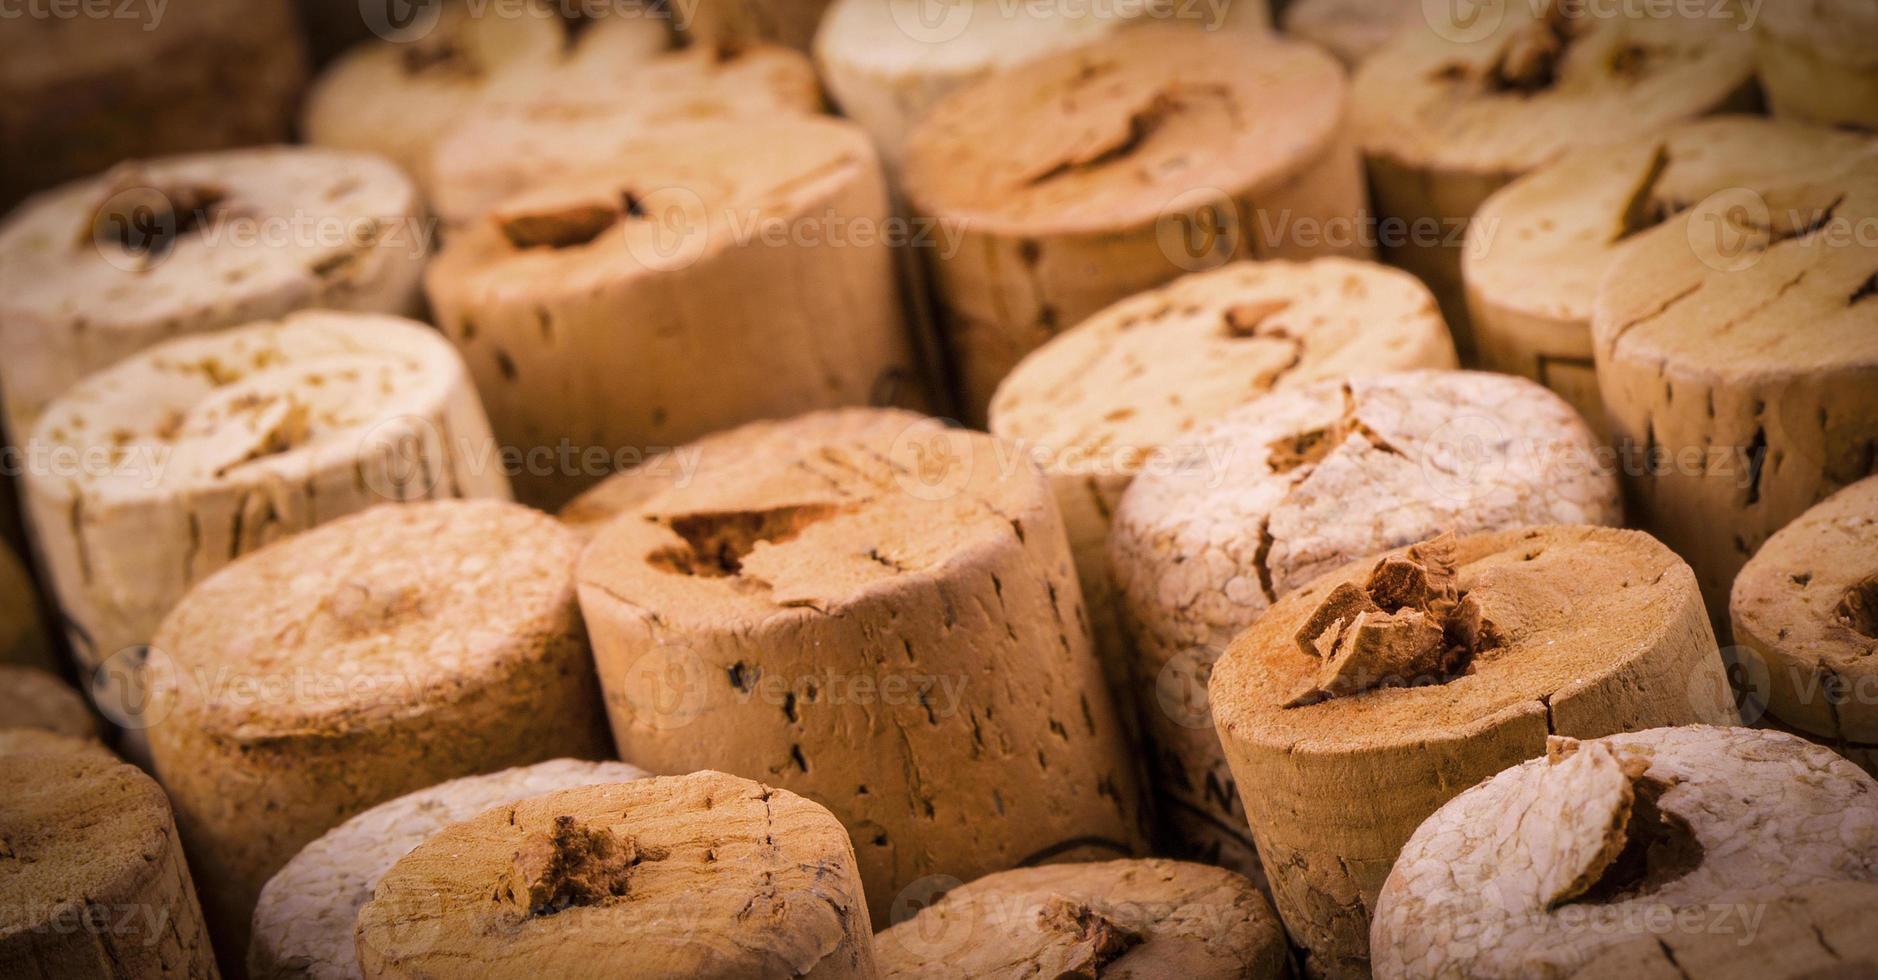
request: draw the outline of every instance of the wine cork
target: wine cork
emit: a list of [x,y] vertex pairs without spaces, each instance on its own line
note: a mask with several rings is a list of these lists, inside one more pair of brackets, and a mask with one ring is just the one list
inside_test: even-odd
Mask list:
[[485,106],[440,137],[426,164],[426,182],[433,206],[446,225],[458,228],[488,213],[505,198],[580,171],[608,165],[621,150],[655,136],[670,123],[707,118],[818,112],[822,104],[819,84],[809,60],[794,51],[773,46],[718,48],[698,46],[651,58],[633,72],[629,91],[580,90]]
[[1709,928],[1680,928],[1669,934],[1655,933],[1628,940],[1595,956],[1571,976],[1576,980],[1799,980],[1809,977],[1869,974],[1878,969],[1878,939],[1869,927],[1870,917],[1878,912],[1878,886],[1867,882],[1830,881],[1798,887],[1733,914],[1713,905],[1685,915],[1685,923],[1708,922]]
[[807,53],[831,0],[698,0],[688,9],[689,21],[674,25],[695,45],[711,46],[769,41]]
[[382,878],[357,920],[357,950],[367,980],[414,978],[634,977],[649,980],[730,980],[801,977],[810,980],[871,980],[877,973],[853,850],[842,827],[826,809],[791,793],[717,772],[704,772],[565,790],[507,805],[444,829],[403,858]]
[[1020,444],[1043,465],[1064,517],[1099,656],[1116,699],[1132,699],[1136,689],[1107,553],[1110,517],[1137,471],[1181,465],[1197,428],[1269,392],[1332,378],[1405,369],[1457,367],[1453,346],[1430,293],[1412,276],[1371,263],[1325,257],[1307,262],[1238,263],[1187,277],[1108,307],[1029,354],[1000,385],[989,410],[990,432]]
[[39,729],[79,738],[96,737],[99,733],[98,725],[82,697],[63,681],[51,673],[31,667],[0,665],[0,716],[8,727]]
[[28,448],[49,462],[28,474],[25,490],[38,545],[76,657],[114,722],[141,730],[134,675],[161,619],[191,586],[239,557],[268,543],[381,502],[455,496],[507,497],[506,476],[492,460],[493,440],[464,365],[449,344],[418,323],[388,316],[307,311],[283,319],[159,344],[81,382],[46,408]]
[[1210,681],[1213,715],[1281,915],[1316,976],[1359,976],[1367,971],[1370,916],[1398,851],[1424,819],[1463,788],[1543,752],[1551,734],[1588,738],[1674,724],[1740,724],[1693,576],[1680,559],[1645,533],[1607,528],[1549,526],[1440,539],[1347,565],[1278,600],[1222,657]]
[[1878,668],[1870,659],[1878,650],[1878,477],[1871,477],[1839,491],[1773,535],[1741,571],[1732,588],[1730,608],[1734,640],[1759,655],[1760,665],[1747,685],[1773,718],[1827,744],[1870,747],[1878,741]]
[[84,377],[161,341],[287,315],[307,307],[402,315],[415,310],[428,243],[415,190],[406,178],[381,160],[308,148],[274,147],[136,162],[40,196],[0,225],[0,372],[8,431],[23,442],[46,404]]
[[1592,308],[1599,280],[1638,236],[1720,192],[1784,182],[1793,173],[1878,150],[1878,143],[1860,136],[1808,125],[1743,116],[1722,116],[1675,126],[1616,146],[1580,150],[1514,181],[1482,204],[1476,218],[1486,235],[1461,260],[1470,318],[1482,368],[1533,378],[1562,395],[1600,432],[1606,427],[1604,406],[1598,393],[1591,333]]
[[828,443],[863,445],[885,454],[895,442],[928,417],[909,411],[887,408],[843,408],[808,413],[788,419],[757,421],[717,433],[658,456],[603,480],[560,509],[560,520],[588,540],[616,517],[633,511],[664,491],[710,481],[738,480],[757,458],[779,457],[794,461]]
[[0,729],[0,756],[24,754],[77,754],[112,760],[117,759],[105,746],[94,737],[68,735],[42,728],[9,727]]
[[1334,60],[1307,45],[1191,31],[1150,24],[992,76],[941,101],[916,128],[906,145],[902,186],[914,211],[939,224],[950,246],[929,254],[945,337],[957,371],[966,420],[981,419],[996,386],[1027,352],[1110,304],[1175,278],[1238,258],[1294,258],[1368,254],[1356,227],[1364,185],[1346,127],[1346,82]]
[[1321,382],[1265,396],[1194,435],[1189,464],[1141,474],[1123,496],[1110,533],[1110,556],[1122,604],[1122,618],[1134,645],[1134,688],[1159,773],[1156,787],[1171,851],[1254,874],[1258,866],[1238,789],[1214,734],[1205,691],[1215,661],[1231,640],[1285,594],[1353,560],[1450,531],[1464,533],[1547,523],[1617,524],[1621,518],[1615,477],[1595,464],[1592,435],[1562,401],[1532,382],[1484,373],[1417,371]]
[[1420,29],[1423,25],[1416,7],[1393,0],[1290,0],[1283,9],[1282,28],[1286,34],[1320,45],[1352,69],[1378,50],[1399,30],[1411,24]]
[[[1878,782],[1831,753],[1791,736],[1742,728],[1661,728],[1591,740],[1550,738],[1545,757],[1523,762],[1466,791],[1434,813],[1409,839],[1381,894],[1374,932],[1374,963],[1377,980],[1433,976],[1581,976],[1577,969],[1646,940],[1674,965],[1687,947],[1703,965],[1684,977],[1797,976],[1798,961],[1825,944],[1825,933],[1803,928],[1794,947],[1746,950],[1771,904],[1776,930],[1798,917],[1832,922],[1837,904],[1851,898],[1871,910],[1870,883],[1878,880]],[[1731,933],[1733,954],[1717,958],[1722,931]],[[1772,972],[1745,973],[1755,957],[1778,968]],[[1875,947],[1868,938],[1849,947],[1870,956]],[[1824,966],[1834,966],[1833,946],[1825,945]]]
[[0,162],[0,213],[34,192],[106,170],[124,160],[282,142],[289,136],[293,110],[306,80],[306,63],[290,0],[193,0],[187,3],[118,5],[71,15],[76,8],[16,8],[0,41],[0,143],[9,149]]
[[1477,11],[1427,5],[1430,21],[1407,25],[1362,64],[1353,81],[1354,121],[1380,217],[1384,258],[1424,278],[1441,301],[1465,362],[1471,363],[1475,344],[1467,320],[1462,281],[1463,233],[1468,249],[1483,248],[1504,231],[1484,224],[1468,229],[1469,220],[1488,197],[1512,180],[1580,148],[1606,146],[1657,134],[1669,125],[1720,110],[1753,108],[1753,40],[1742,28],[1746,14],[1732,4],[1699,14],[1638,6],[1597,10],[1566,0],[1498,4],[1474,18],[1457,20]]
[[580,543],[550,518],[501,501],[453,500],[377,506],[258,551],[197,583],[164,621],[154,643],[168,669],[153,680],[151,742],[158,774],[173,799],[225,962],[241,963],[258,894],[269,878],[318,835],[373,805],[447,779],[564,756],[610,756],[574,593],[573,569]]
[[642,10],[580,0],[525,0],[496,6],[458,2],[435,4],[411,17],[393,18],[394,27],[407,18],[413,22],[394,35],[370,40],[337,59],[316,79],[301,113],[300,128],[308,143],[382,155],[422,181],[434,145],[461,121],[472,118],[493,101],[522,101],[566,91],[599,90],[629,87],[633,70],[671,44],[667,22]]
[[156,980],[160,978],[214,978],[217,974],[201,912],[163,789],[133,766],[97,755],[81,753],[0,754],[0,784],[8,788],[0,800],[0,868],[0,971],[2,975],[109,980]]
[[648,775],[623,763],[558,759],[450,781],[382,803],[346,821],[309,844],[266,883],[256,909],[247,961],[250,980],[357,980],[361,976],[354,937],[355,922],[382,878],[400,859],[447,826],[473,818],[486,811],[561,790],[602,783],[624,783]]
[[897,894],[924,876],[942,874],[965,880],[1028,863],[1134,853],[1140,821],[1132,766],[1094,658],[1060,518],[1041,474],[989,436],[944,428],[935,421],[907,430],[889,448],[832,442],[750,460],[735,481],[704,481],[660,495],[609,524],[588,547],[581,564],[581,597],[621,757],[655,772],[681,772],[709,764],[771,782],[828,806],[852,833],[874,921],[884,923]]
[[612,164],[516,196],[449,243],[427,274],[427,288],[441,329],[464,351],[502,443],[530,454],[570,446],[573,460],[525,469],[516,491],[527,502],[555,508],[612,471],[606,463],[622,452],[674,446],[739,423],[861,403],[910,379],[910,353],[888,247],[877,234],[887,217],[887,196],[876,156],[862,132],[834,119],[783,117],[691,122],[621,144]]
[[37,589],[25,567],[7,544],[0,542],[0,664],[53,669],[55,664],[48,637],[39,613]]
[[1878,217],[1878,171],[1856,163],[1838,175],[1800,179],[1762,192],[1738,191],[1716,195],[1644,237],[1602,281],[1594,308],[1593,329],[1598,378],[1625,470],[1632,518],[1690,561],[1717,623],[1726,628],[1729,589],[1738,571],[1772,534],[1831,493],[1878,470],[1878,283],[1878,251],[1866,231]]
[[1874,54],[1870,39],[1878,34],[1878,11],[1857,0],[1815,0],[1804,3],[1776,4],[1763,12],[1756,25],[1757,58],[1760,80],[1774,115],[1826,124],[1878,131],[1878,54]]
[[1160,859],[1146,859],[1027,868],[990,875],[946,892],[941,898],[876,936],[882,977],[974,980],[1023,976],[1183,977],[1192,980],[1271,980],[1288,975],[1284,934],[1269,903],[1250,880],[1224,869]]

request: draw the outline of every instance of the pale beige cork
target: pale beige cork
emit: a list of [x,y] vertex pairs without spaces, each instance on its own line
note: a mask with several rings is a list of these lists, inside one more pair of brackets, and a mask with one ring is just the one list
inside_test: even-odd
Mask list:
[[403,858],[381,879],[358,919],[358,959],[367,980],[552,977],[585,980],[629,976],[645,980],[870,980],[878,975],[853,849],[843,828],[826,809],[789,792],[718,772],[705,772],[570,789],[505,805],[444,829]]
[[360,980],[354,933],[357,917],[386,873],[405,855],[451,824],[470,819],[490,809],[561,790],[602,783],[624,783],[648,775],[624,763],[556,759],[531,765],[456,779],[382,803],[344,822],[308,845],[269,880],[258,901],[247,959],[249,980]]
[[688,20],[673,25],[694,45],[714,45],[761,42],[775,43],[807,53],[831,0],[696,0],[677,10],[690,16]]
[[1878,150],[1878,140],[1817,126],[1745,116],[1726,115],[1679,125],[1615,146],[1579,150],[1518,179],[1489,198],[1476,213],[1480,238],[1461,259],[1468,308],[1481,368],[1534,378],[1562,395],[1601,433],[1606,427],[1605,410],[1597,389],[1591,323],[1598,282],[1637,237],[1718,193],[1786,181],[1794,172],[1848,162]]
[[997,980],[1020,976],[1055,977],[1178,978],[1186,980],[1275,980],[1288,975],[1288,952],[1281,927],[1269,903],[1250,880],[1225,869],[1160,859],[1146,859],[1028,868],[993,874],[956,888],[875,937],[882,977],[910,980]]
[[[1356,561],[1282,598],[1232,643],[1211,676],[1213,716],[1281,915],[1315,976],[1361,976],[1367,972],[1370,919],[1397,852],[1427,817],[1465,787],[1545,751],[1548,736],[1592,737],[1677,724],[1736,724],[1740,721],[1692,573],[1674,554],[1644,533],[1610,528],[1549,526],[1460,537],[1443,562],[1416,557],[1440,550],[1438,541],[1391,554],[1394,559],[1448,568],[1449,602],[1423,605],[1441,663],[1400,670],[1354,667],[1329,684],[1326,671],[1348,663],[1343,642],[1332,659],[1328,640],[1356,638],[1357,658],[1367,637],[1363,619],[1346,618],[1337,604],[1350,594],[1391,614],[1380,621],[1385,640],[1396,622],[1417,619],[1413,604],[1399,608],[1378,589],[1380,557]],[[1375,630],[1380,612],[1364,613]]]
[[15,439],[25,440],[46,404],[85,377],[163,341],[316,308],[409,315],[420,304],[419,280],[429,245],[420,202],[411,182],[388,163],[371,157],[303,147],[269,147],[128,162],[110,172],[51,190],[23,206],[0,226],[0,386],[4,387],[6,426]]
[[1758,652],[1765,670],[1765,689],[1758,691],[1775,720],[1829,744],[1878,744],[1878,608],[1878,477],[1870,477],[1839,491],[1775,533],[1745,566],[1732,587],[1730,609],[1735,642]]
[[823,102],[813,66],[800,53],[773,46],[727,47],[694,46],[686,50],[658,55],[634,70],[627,90],[576,89],[486,105],[441,136],[426,161],[425,182],[433,208],[448,227],[459,227],[482,216],[505,199],[532,187],[584,169],[610,164],[622,147],[656,136],[668,125],[689,120],[819,112]]
[[947,97],[918,124],[906,145],[901,182],[913,211],[940,226],[950,247],[928,254],[945,339],[956,367],[965,419],[980,421],[997,385],[1025,354],[1112,303],[1174,279],[1240,258],[1306,258],[1324,255],[1368,255],[1357,222],[1365,191],[1347,125],[1347,84],[1336,61],[1309,45],[1154,24],[998,73]]
[[505,502],[482,500],[381,505],[264,548],[197,583],[164,621],[154,643],[167,670],[153,670],[149,733],[158,775],[172,796],[225,962],[241,963],[258,894],[268,879],[317,836],[372,805],[452,778],[559,757],[598,758],[611,755],[574,592],[573,570],[580,542],[551,518]]
[[7,727],[39,729],[79,738],[96,738],[100,733],[99,726],[83,697],[55,675],[37,668],[0,664],[0,717]]
[[1041,473],[993,438],[932,422],[909,428],[889,446],[834,441],[755,459],[732,480],[701,481],[654,498],[605,527],[582,556],[581,596],[621,758],[656,772],[681,772],[708,765],[764,780],[824,803],[852,832],[874,922],[885,924],[896,895],[927,875],[969,878],[1030,863],[1131,855],[1139,848],[1141,816],[1134,769],[1095,660],[1060,516]]
[[55,977],[64,980],[215,980],[218,974],[197,897],[163,790],[137,768],[91,752],[0,754],[0,842],[0,976]]
[[1281,27],[1286,34],[1320,45],[1335,55],[1347,66],[1354,68],[1384,45],[1397,31],[1409,26],[1419,27],[1423,24],[1418,6],[1395,0],[1290,0],[1283,9]]
[[17,7],[0,39],[0,143],[9,149],[0,160],[0,213],[31,193],[103,171],[127,159],[209,151],[286,141],[307,70],[291,0],[192,0],[182,3]]
[[1156,788],[1171,851],[1254,874],[1258,866],[1237,788],[1209,719],[1207,685],[1214,663],[1233,638],[1288,592],[1355,559],[1435,536],[1445,530],[1467,533],[1535,524],[1615,524],[1621,521],[1616,480],[1597,460],[1593,436],[1565,403],[1533,382],[1498,375],[1453,371],[1412,371],[1326,381],[1271,393],[1196,433],[1183,464],[1138,475],[1121,500],[1110,535],[1110,557],[1133,650],[1134,688],[1157,771]]
[[525,0],[495,5],[444,2],[419,11],[406,32],[365,41],[327,67],[314,84],[303,107],[299,126],[307,142],[382,156],[422,181],[434,145],[460,122],[472,118],[492,103],[525,101],[562,92],[629,88],[635,69],[671,45],[666,19],[643,15],[645,10],[567,0]]
[[162,618],[193,584],[256,548],[381,502],[442,497],[508,497],[507,480],[466,368],[450,344],[420,323],[389,316],[306,310],[286,318],[158,344],[86,379],[47,406],[27,448],[49,462],[26,476],[25,500],[52,595],[59,605],[75,657],[112,721],[138,731],[137,667]]
[[594,537],[608,523],[665,491],[704,482],[738,480],[757,460],[773,457],[800,458],[829,443],[853,443],[868,446],[881,453],[888,453],[895,442],[929,417],[893,408],[842,408],[807,413],[786,419],[757,421],[719,432],[659,455],[603,480],[559,510],[558,518],[585,538]]
[[1000,384],[989,408],[989,430],[1016,443],[1045,470],[1063,514],[1098,652],[1110,689],[1131,719],[1136,687],[1107,550],[1111,516],[1137,471],[1181,466],[1200,429],[1225,413],[1268,393],[1332,378],[1407,369],[1457,367],[1452,343],[1430,292],[1411,276],[1374,264],[1335,257],[1301,262],[1243,262],[1192,275],[1108,307],[1032,352]]
[[1647,235],[1602,280],[1592,316],[1597,372],[1625,472],[1632,518],[1690,561],[1718,626],[1726,628],[1729,591],[1737,572],[1771,535],[1833,492],[1878,470],[1878,252],[1868,232],[1878,215],[1878,168],[1857,162],[1836,175],[1803,178],[1759,192],[1740,191],[1717,195]]
[[1467,790],[1435,812],[1408,840],[1382,891],[1373,931],[1373,961],[1377,980],[1448,976],[1615,976],[1621,963],[1648,979],[1680,965],[1687,980],[1733,977],[1862,976],[1876,949],[1868,926],[1841,952],[1829,935],[1850,937],[1850,912],[1871,913],[1878,872],[1878,782],[1830,752],[1791,736],[1743,728],[1689,726],[1590,739],[1552,738],[1545,753]]
[[94,737],[73,736],[42,728],[0,727],[0,755],[33,754],[83,754],[105,759],[116,760],[116,756]]
[[1759,76],[1772,112],[1777,116],[1878,132],[1878,60],[1871,39],[1878,36],[1878,9],[1861,0],[1796,0],[1766,6],[1756,25]]
[[[888,216],[887,192],[876,155],[864,132],[840,120],[779,114],[765,119],[698,120],[620,142],[608,166],[564,177],[512,198],[449,242],[427,273],[427,288],[440,327],[464,352],[503,445],[525,453],[567,445],[602,457],[675,446],[734,425],[825,408],[873,403],[910,380],[912,360],[889,247],[880,233]],[[557,462],[541,472],[531,466],[516,481],[520,500],[557,508],[612,470]]]
[[[1482,202],[1510,181],[1580,148],[1606,146],[1660,133],[1672,124],[1718,111],[1753,108],[1754,44],[1741,8],[1731,3],[1696,13],[1632,5],[1608,10],[1562,0],[1471,6],[1429,4],[1357,69],[1353,87],[1354,122],[1379,214],[1385,258],[1422,277],[1440,298],[1466,363],[1472,363],[1474,344],[1466,313],[1462,281],[1463,234]],[[1476,248],[1503,229],[1474,228],[1465,247]]]
[[[0,542],[0,664],[54,669],[56,661],[39,608],[39,594],[36,584],[9,542]],[[0,506],[12,506],[14,502],[9,493],[0,498]]]

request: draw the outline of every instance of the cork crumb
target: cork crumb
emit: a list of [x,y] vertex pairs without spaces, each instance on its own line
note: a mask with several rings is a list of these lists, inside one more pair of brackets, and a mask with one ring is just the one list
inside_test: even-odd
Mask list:
[[1331,591],[1294,636],[1300,651],[1323,662],[1315,677],[1284,704],[1288,708],[1301,707],[1386,686],[1446,682],[1465,673],[1476,653],[1502,644],[1497,630],[1484,614],[1477,597],[1460,593],[1455,583],[1455,538],[1449,533],[1410,548],[1405,555],[1385,557],[1375,565],[1362,588],[1346,581]]
[[1834,610],[1835,618],[1843,625],[1864,637],[1878,639],[1878,575],[1873,575],[1850,587],[1842,597]]
[[809,527],[838,513],[842,509],[829,503],[786,506],[760,511],[701,513],[659,519],[684,540],[685,545],[662,548],[648,556],[647,561],[654,567],[667,573],[703,577],[728,577],[741,573],[743,560],[760,544],[788,542]]
[[1083,903],[1064,896],[1052,896],[1038,913],[1038,927],[1044,931],[1070,937],[1074,945],[1067,955],[1058,978],[1096,978],[1103,969],[1142,942],[1144,937],[1138,933],[1127,930]]
[[137,167],[124,167],[115,172],[106,185],[102,198],[89,215],[77,241],[80,247],[112,245],[135,254],[163,254],[180,238],[202,229],[228,200],[228,191],[216,185],[178,182],[160,183]]
[[511,902],[524,908],[528,917],[548,917],[572,907],[594,906],[627,895],[630,873],[643,857],[632,838],[619,836],[603,828],[588,827],[569,814],[556,817],[552,833],[533,836],[516,852],[505,892]]
[[[1652,893],[1699,867],[1705,851],[1686,820],[1661,808],[1661,800],[1674,784],[1647,775],[1651,763],[1646,756],[1616,752],[1604,744],[1554,736],[1549,741],[1540,798],[1560,812],[1532,820],[1531,832],[1544,838],[1536,845],[1559,849],[1559,863],[1545,863],[1555,879],[1542,885],[1544,906],[1549,910],[1572,904],[1606,904],[1629,900]],[[1610,818],[1588,847],[1573,848],[1568,834],[1558,833],[1568,810],[1587,810],[1600,805]]]

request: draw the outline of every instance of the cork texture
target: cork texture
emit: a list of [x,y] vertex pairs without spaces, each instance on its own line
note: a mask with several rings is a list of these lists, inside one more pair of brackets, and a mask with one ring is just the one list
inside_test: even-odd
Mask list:
[[1140,842],[1137,786],[1117,718],[1103,690],[1060,518],[1041,474],[990,437],[929,423],[909,431],[885,450],[854,442],[805,447],[799,456],[754,460],[735,481],[708,481],[654,498],[606,527],[582,556],[581,596],[621,757],[655,772],[682,772],[713,765],[803,794],[828,806],[852,833],[874,921],[883,924],[897,895],[923,877],[938,874],[965,880],[1028,863],[1134,854]]
[[1812,0],[1775,6],[1758,19],[1756,32],[1759,75],[1771,110],[1779,116],[1824,124],[1878,130],[1878,56],[1865,40],[1878,34],[1878,11],[1857,0]]
[[1029,868],[993,874],[947,892],[944,897],[876,936],[882,977],[978,980],[1024,976],[1180,977],[1195,980],[1271,980],[1288,975],[1283,931],[1267,900],[1248,879],[1223,869],[1160,859],[1148,859]]
[[1469,312],[1481,367],[1536,379],[1562,395],[1600,431],[1605,425],[1605,409],[1597,390],[1591,329],[1593,307],[1599,280],[1638,236],[1718,193],[1786,181],[1795,172],[1847,162],[1878,149],[1878,142],[1859,135],[1798,123],[1728,115],[1683,124],[1621,144],[1577,151],[1518,179],[1486,201],[1477,213],[1484,234],[1461,259]]
[[132,766],[93,754],[72,753],[0,754],[0,784],[8,787],[0,802],[0,936],[0,975],[143,980],[178,978],[213,980],[218,976],[197,898],[163,791],[154,781]]
[[1477,372],[1398,372],[1279,391],[1235,411],[1197,434],[1190,464],[1136,477],[1115,513],[1109,551],[1134,652],[1133,670],[1141,717],[1154,748],[1156,792],[1169,816],[1170,847],[1250,873],[1257,866],[1235,785],[1212,729],[1206,693],[1214,662],[1232,639],[1283,595],[1353,560],[1450,531],[1465,533],[1534,524],[1616,524],[1621,519],[1615,478],[1593,461],[1591,433],[1563,401],[1532,382]]
[[505,805],[442,830],[399,861],[380,881],[358,919],[357,947],[365,978],[390,978],[633,977],[649,980],[870,980],[877,975],[861,888],[847,834],[826,809],[791,793],[713,771],[566,790]]
[[[1431,5],[1435,19],[1402,29],[1359,67],[1353,85],[1354,122],[1381,217],[1428,227],[1428,237],[1403,236],[1383,249],[1386,259],[1422,277],[1439,296],[1466,361],[1474,348],[1463,299],[1461,243],[1455,233],[1491,194],[1515,178],[1583,147],[1611,145],[1659,133],[1669,125],[1728,108],[1752,109],[1753,35],[1742,30],[1746,14],[1734,6],[1700,15],[1629,8],[1590,15],[1582,5],[1550,2],[1498,5],[1470,22],[1453,22]],[[1496,233],[1482,225],[1474,236]]]
[[309,844],[266,883],[256,908],[247,962],[250,980],[357,980],[360,976],[354,934],[358,915],[385,874],[404,856],[444,828],[492,809],[561,790],[602,783],[622,783],[647,776],[642,770],[620,763],[560,759],[450,781],[382,803],[346,821]]
[[0,729],[0,755],[33,754],[87,754],[98,758],[115,760],[115,755],[94,737],[69,735],[42,728],[6,727]]
[[[879,227],[889,214],[885,184],[872,146],[860,130],[834,119],[776,116],[760,120],[703,120],[665,127],[654,137],[623,141],[608,167],[553,182],[511,199],[447,245],[427,274],[427,287],[441,330],[462,348],[504,446],[598,448],[605,453],[675,446],[746,421],[869,402],[911,377],[911,353],[886,242],[846,237],[853,228]],[[604,476],[572,465],[518,480],[517,495],[530,504],[556,508]]]
[[8,727],[40,729],[78,738],[95,737],[100,734],[98,725],[81,695],[54,674],[35,668],[0,664],[0,716]]
[[[1602,957],[1597,971],[1609,971],[1631,940],[1652,940],[1673,967],[1688,946],[1705,965],[1686,977],[1741,976],[1753,960],[1780,967],[1769,975],[1803,976],[1801,958],[1834,952],[1823,928],[1840,919],[1848,898],[1870,909],[1869,887],[1848,894],[1844,883],[1869,883],[1878,877],[1878,782],[1828,751],[1779,733],[1692,725],[1583,741],[1555,738],[1549,754],[1507,770],[1452,800],[1413,834],[1383,889],[1374,929],[1375,976],[1381,980],[1438,975],[1584,975],[1572,972]],[[1792,949],[1769,943],[1751,954],[1741,936],[1720,934],[1722,926],[1744,933],[1762,917],[1779,930],[1802,925]],[[1586,874],[1591,888],[1579,895],[1549,902],[1540,884],[1559,871]],[[1581,834],[1622,852],[1602,865],[1563,845],[1566,839]],[[1663,936],[1645,924],[1656,910],[1686,914]],[[1869,940],[1849,944],[1847,952],[1872,956]],[[1824,967],[1860,972],[1827,957]],[[1723,944],[1736,950],[1719,958]]]
[[1695,569],[1717,624],[1726,625],[1729,588],[1740,569],[1774,532],[1835,491],[1878,471],[1878,304],[1871,301],[1878,251],[1858,230],[1878,217],[1878,170],[1855,163],[1838,175],[1803,177],[1755,195],[1721,195],[1651,232],[1601,281],[1592,324],[1600,389],[1612,419],[1614,437],[1636,461],[1625,469],[1631,516],[1683,556]]
[[174,801],[225,961],[240,963],[257,897],[267,880],[318,835],[371,806],[443,780],[558,757],[598,758],[610,755],[574,592],[573,571],[579,542],[549,517],[499,501],[440,501],[375,507],[258,551],[198,583],[165,619],[154,643],[169,668],[153,679],[151,741],[158,774]]
[[1365,969],[1370,915],[1397,851],[1425,818],[1458,792],[1510,765],[1543,753],[1549,735],[1591,737],[1676,724],[1739,724],[1739,719],[1691,572],[1674,554],[1643,533],[1609,528],[1555,526],[1509,530],[1459,538],[1452,557],[1453,581],[1464,608],[1472,605],[1481,619],[1457,663],[1424,675],[1380,678],[1381,685],[1312,702],[1293,698],[1322,669],[1321,658],[1300,649],[1314,618],[1340,585],[1372,581],[1379,560],[1362,559],[1285,596],[1232,644],[1210,680],[1214,718],[1281,915],[1293,937],[1308,951],[1314,976],[1358,975]]
[[419,200],[409,180],[382,160],[318,149],[279,146],[136,161],[40,195],[0,224],[0,385],[4,385],[6,424],[16,439],[24,439],[47,403],[86,376],[167,339],[281,317],[309,307],[401,315],[416,311],[420,272],[428,249]]
[[[1572,975],[1577,980],[1762,980],[1766,978],[1870,974],[1878,969],[1878,945],[1867,923],[1878,906],[1878,884],[1836,881],[1797,887],[1766,902],[1737,905],[1735,911],[1720,905],[1685,914],[1685,922],[1710,924],[1632,939],[1599,953]],[[1754,919],[1751,929],[1742,927],[1741,919]]]
[[[1364,187],[1345,123],[1347,86],[1337,62],[1311,46],[1153,24],[1025,65],[960,90],[942,101],[917,125],[905,148],[902,185],[914,212],[956,229],[957,248],[929,258],[943,332],[956,367],[966,421],[981,418],[998,382],[1030,351],[1104,307],[1188,272],[1212,268],[1236,258],[1294,258],[1368,254],[1356,236],[1330,233],[1340,221],[1353,233]],[[1293,234],[1307,223],[1322,237]],[[1257,219],[1283,213],[1277,228]]]

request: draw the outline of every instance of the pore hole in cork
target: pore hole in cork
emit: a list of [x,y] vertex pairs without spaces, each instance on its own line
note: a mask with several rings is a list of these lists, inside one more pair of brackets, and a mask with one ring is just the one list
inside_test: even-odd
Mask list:
[[702,577],[728,577],[741,573],[743,560],[761,543],[780,543],[793,539],[809,527],[838,513],[841,508],[828,504],[806,504],[751,511],[700,513],[667,518],[662,521],[683,540],[684,544],[662,548],[649,555],[647,560],[652,566],[668,573]]
[[570,815],[556,816],[551,832],[534,836],[517,849],[508,894],[533,917],[552,916],[570,908],[596,906],[627,895],[632,870],[644,861],[661,859],[663,855],[640,849],[634,840],[604,828],[588,826]]
[[1645,776],[1633,780],[1635,799],[1625,829],[1625,845],[1599,878],[1575,903],[1608,904],[1648,896],[1700,867],[1705,850],[1686,820],[1660,807],[1661,798],[1671,787],[1670,783]]
[[1835,607],[1834,613],[1839,622],[1862,636],[1878,639],[1878,575],[1873,575],[1849,588]]
[[206,228],[230,196],[224,188],[207,184],[180,183],[156,184],[135,170],[125,172],[111,183],[109,193],[90,215],[80,241],[102,247],[114,247],[133,254],[164,255],[182,238]]

